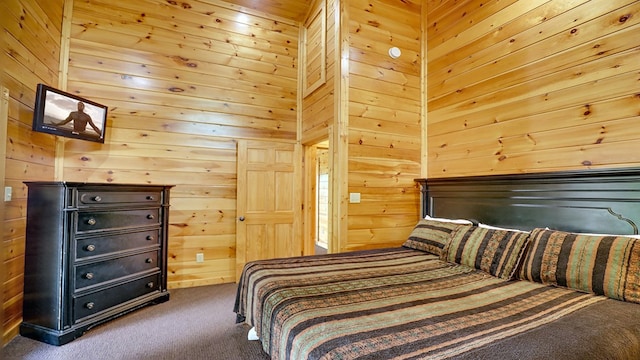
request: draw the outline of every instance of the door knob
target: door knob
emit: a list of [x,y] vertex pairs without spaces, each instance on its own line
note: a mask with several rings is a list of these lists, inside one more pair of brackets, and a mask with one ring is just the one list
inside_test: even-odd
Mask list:
[[239,219],[239,221],[244,221],[245,219],[245,217],[244,216],[240,216]]

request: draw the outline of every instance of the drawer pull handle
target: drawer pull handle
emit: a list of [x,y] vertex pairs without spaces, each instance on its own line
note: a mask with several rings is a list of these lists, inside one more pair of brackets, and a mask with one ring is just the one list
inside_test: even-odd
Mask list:
[[94,274],[92,273],[86,273],[84,277],[89,280],[92,280],[94,278]]
[[150,240],[148,241],[154,240],[154,236],[150,235],[149,234],[146,238],[146,240]]
[[147,289],[148,288],[152,288],[154,287],[154,283],[152,282],[150,282],[146,284]]
[[147,217],[147,219],[152,219],[150,220],[155,219],[155,216],[152,214],[148,214]]
[[154,199],[155,201],[155,197],[151,195],[149,195],[148,197],[147,195],[147,200],[153,201]]
[[96,196],[92,199],[96,202],[101,202],[102,200],[103,199],[99,196]]
[[91,218],[87,220],[87,224],[92,225],[94,225],[98,222],[93,218]]
[[148,257],[145,261],[145,262],[150,264],[153,263],[153,259],[149,258]]
[[95,245],[91,244],[89,246],[88,244],[85,248],[86,251],[91,252],[95,251],[96,248]]
[[95,304],[92,302],[88,302],[90,303],[86,303],[85,306],[86,308],[90,310],[93,309]]

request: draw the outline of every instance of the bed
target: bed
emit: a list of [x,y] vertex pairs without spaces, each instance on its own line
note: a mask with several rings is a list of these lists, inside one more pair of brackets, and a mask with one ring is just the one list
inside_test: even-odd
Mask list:
[[238,321],[249,324],[265,352],[273,359],[640,359],[640,241],[637,237],[640,220],[640,169],[622,169],[419,180],[422,214],[410,236],[402,247],[323,255],[247,262],[239,281],[235,307]]

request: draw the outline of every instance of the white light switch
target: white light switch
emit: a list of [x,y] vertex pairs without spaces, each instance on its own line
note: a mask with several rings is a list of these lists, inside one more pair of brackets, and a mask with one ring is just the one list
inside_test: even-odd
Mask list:
[[361,199],[361,194],[359,193],[350,193],[350,203],[360,203]]
[[4,198],[5,201],[11,201],[12,199],[12,187],[5,187]]

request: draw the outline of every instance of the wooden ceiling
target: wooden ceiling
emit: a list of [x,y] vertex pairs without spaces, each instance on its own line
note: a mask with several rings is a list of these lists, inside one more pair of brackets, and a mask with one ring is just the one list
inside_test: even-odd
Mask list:
[[226,2],[247,8],[279,17],[289,19],[298,22],[302,22],[304,19],[310,5],[314,1],[306,0],[225,0]]

